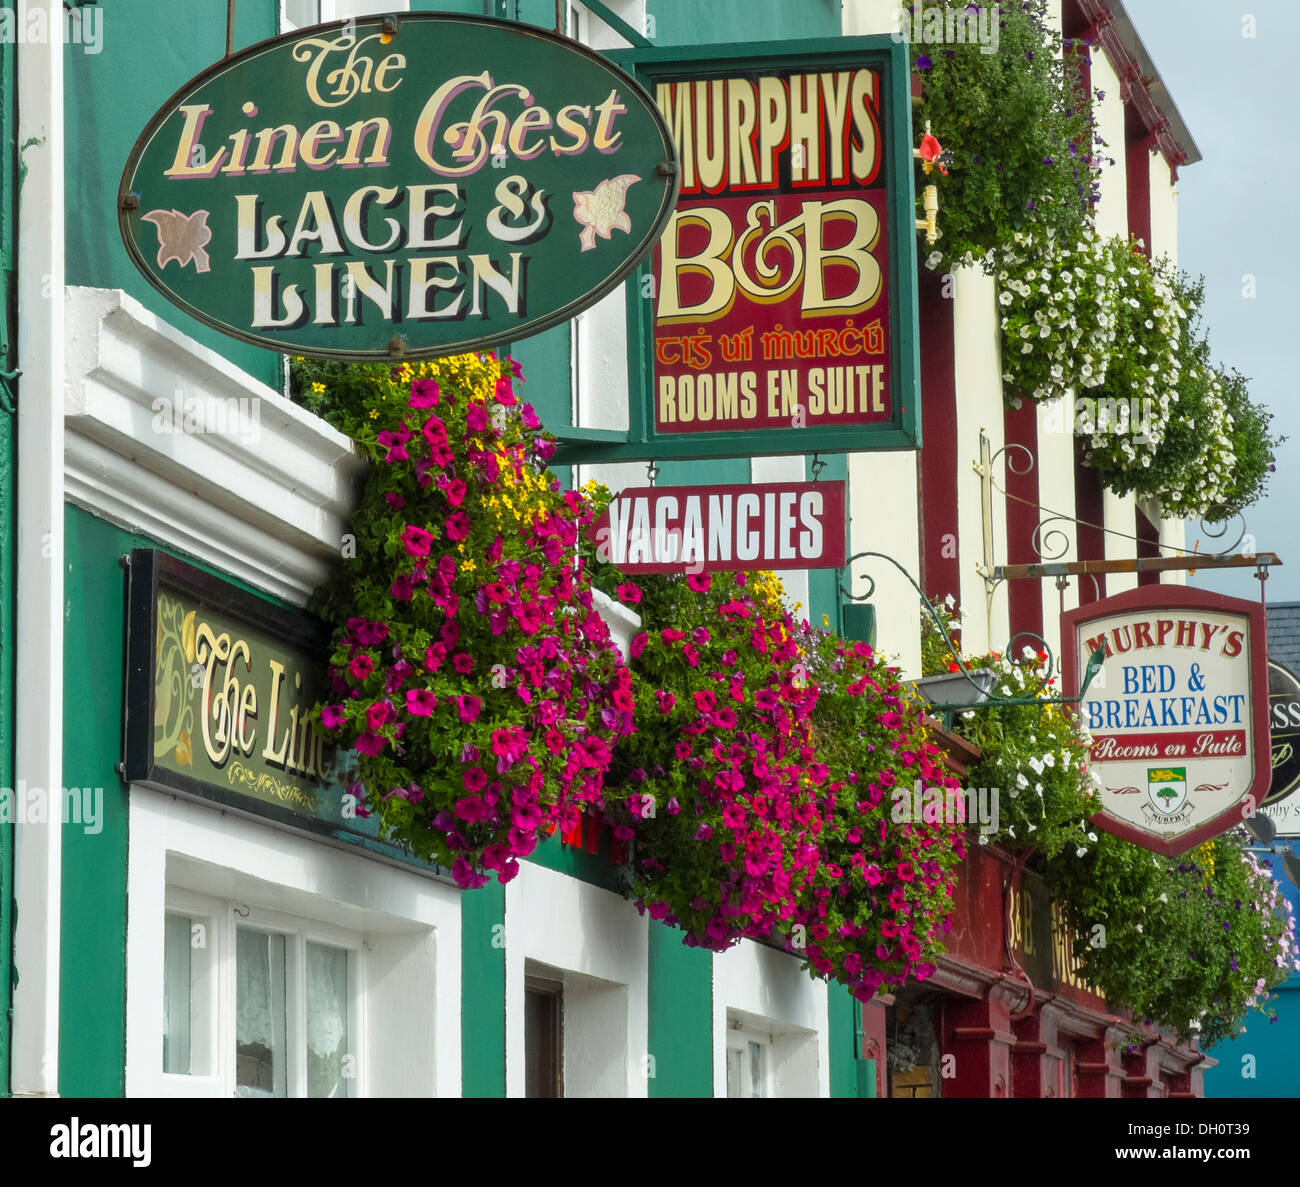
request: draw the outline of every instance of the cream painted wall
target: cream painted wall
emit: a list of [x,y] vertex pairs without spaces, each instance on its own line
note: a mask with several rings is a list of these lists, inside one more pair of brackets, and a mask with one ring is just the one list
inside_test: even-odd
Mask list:
[[[1167,256],[1176,263],[1179,257],[1178,243],[1179,212],[1177,183],[1173,181],[1170,166],[1162,154],[1155,154],[1150,161],[1151,243],[1153,258]],[[1185,521],[1165,519],[1158,522],[1162,544],[1180,549],[1187,547],[1187,534]],[[1188,578],[1182,573],[1163,574],[1162,583],[1185,585]]]
[[1106,145],[1102,162],[1101,199],[1097,206],[1097,229],[1103,237],[1126,236],[1128,231],[1125,146],[1125,115],[1119,80],[1104,52],[1095,49],[1092,56],[1092,79],[1094,90],[1104,93],[1105,99],[1098,101],[1094,99],[1094,110],[1100,134]]
[[[963,650],[974,654],[1001,648],[1007,639],[1008,605],[1005,587],[998,587],[989,609],[985,580],[980,571],[983,561],[983,524],[981,480],[973,467],[980,457],[980,433],[990,438],[990,453],[996,453],[1004,445],[1000,318],[997,309],[994,280],[978,269],[962,268],[955,271],[955,345],[959,550],[961,573],[960,605],[963,611]],[[1005,501],[995,493],[992,502],[993,530],[993,564],[1006,563]],[[1001,458],[994,466],[1000,482],[1003,472]]]
[[[878,453],[849,455],[849,556],[865,551],[886,553],[915,577],[920,572],[917,502],[917,465],[914,453]],[[867,588],[861,577],[868,574],[877,584],[871,600],[876,608],[879,649],[897,661],[904,676],[920,676],[920,599],[909,582],[887,561],[871,558],[856,563],[849,577],[853,594],[862,594]]]
[[845,36],[854,36],[891,32],[900,28],[900,11],[904,6],[897,0],[844,0],[842,11],[842,29]]

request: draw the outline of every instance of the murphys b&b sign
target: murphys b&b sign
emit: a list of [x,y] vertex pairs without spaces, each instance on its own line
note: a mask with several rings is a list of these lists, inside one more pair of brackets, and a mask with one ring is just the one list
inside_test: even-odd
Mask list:
[[1258,604],[1190,588],[1165,585],[1141,588],[1070,611],[1063,616],[1066,687],[1076,687],[1083,659],[1104,645],[1107,660],[1078,709],[1092,739],[1090,762],[1099,777],[1101,808],[1095,822],[1126,839],[1167,855],[1177,854],[1222,833],[1255,811],[1269,790],[1271,778],[1269,700],[1264,609]]
[[678,178],[671,138],[652,100],[632,79],[595,52],[531,26],[450,15],[404,15],[319,26],[261,43],[228,58],[185,85],[154,117],[131,152],[119,190],[119,221],[128,252],[150,282],[187,313],[235,337],[283,352],[352,359],[448,355],[526,336],[573,317],[619,283],[652,247],[673,208]]
[[680,197],[638,293],[647,363],[640,417],[650,457],[723,456],[909,448],[917,446],[918,392],[915,208],[907,47],[882,36],[787,44],[630,49],[611,54],[651,90],[676,142],[681,170]]

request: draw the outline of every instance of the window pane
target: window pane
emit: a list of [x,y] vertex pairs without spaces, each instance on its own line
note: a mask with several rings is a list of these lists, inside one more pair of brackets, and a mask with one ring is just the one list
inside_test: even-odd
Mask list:
[[283,936],[238,928],[236,938],[237,1019],[236,1024],[236,1082],[243,1095],[282,1097],[286,1095],[286,963],[285,940]]
[[726,1053],[726,1064],[727,1094],[728,1098],[739,1098],[745,1095],[743,1086],[744,1082],[743,1074],[745,1050],[728,1046]]
[[750,1077],[751,1097],[757,1098],[763,1096],[762,1087],[762,1047],[758,1043],[751,1041],[748,1045],[750,1060]]
[[320,23],[320,0],[284,0],[284,7],[287,26],[299,28]]
[[532,1098],[557,1098],[563,1096],[562,1069],[562,987],[556,983],[526,984],[525,1001],[525,1096]]
[[192,1009],[191,936],[192,921],[189,917],[169,914],[165,916],[164,961],[163,1072],[171,1074],[191,1075],[191,1013]]
[[307,1096],[312,1097],[345,1097],[349,1095],[349,1080],[352,1069],[348,1049],[349,1038],[348,1017],[348,954],[346,950],[308,942],[306,952]]

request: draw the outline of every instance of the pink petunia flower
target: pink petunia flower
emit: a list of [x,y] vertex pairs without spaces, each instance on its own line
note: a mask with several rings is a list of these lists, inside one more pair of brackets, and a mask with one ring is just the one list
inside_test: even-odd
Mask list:
[[435,406],[439,403],[440,387],[436,380],[426,378],[415,380],[412,386],[408,402],[409,406],[416,409],[423,409]]
[[408,713],[414,716],[430,716],[437,705],[437,697],[430,691],[426,689],[411,689],[406,691],[406,706]]
[[322,725],[327,729],[335,729],[345,724],[346,720],[344,705],[327,705],[323,707],[321,713]]
[[429,556],[432,542],[432,534],[426,530],[413,525],[407,525],[402,534],[401,541],[407,553],[412,557],[421,558]]

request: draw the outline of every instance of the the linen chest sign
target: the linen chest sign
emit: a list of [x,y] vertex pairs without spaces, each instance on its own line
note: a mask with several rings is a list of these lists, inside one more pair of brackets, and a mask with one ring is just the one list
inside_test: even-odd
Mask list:
[[1077,680],[1078,658],[1104,646],[1106,663],[1078,708],[1092,739],[1090,761],[1100,780],[1101,813],[1097,822],[1135,842],[1168,854],[1179,853],[1237,824],[1261,802],[1270,784],[1268,693],[1262,610],[1257,604],[1195,590],[1162,586],[1136,590],[1066,614],[1067,682]]
[[355,777],[355,755],[330,748],[310,715],[320,696],[318,658],[329,643],[322,622],[307,615],[282,608],[163,553],[140,548],[130,553],[124,778],[129,782],[212,802],[396,860],[410,860],[379,838],[377,821],[347,789]]
[[182,88],[155,116],[131,153],[119,191],[120,224],[128,251],[147,278],[181,308],[227,333],[279,351],[343,358],[442,356],[528,335],[572,317],[617,284],[652,247],[672,209],[677,181],[673,145],[653,102],[633,80],[599,55],[537,28],[476,18],[428,14],[352,21],[317,27],[262,43],[227,59]]
[[884,99],[880,70],[845,67],[825,70],[789,69],[660,82],[655,95],[678,144],[682,173],[681,197],[667,231],[655,250],[655,425],[663,433],[858,426],[892,420],[888,222],[892,212],[884,184],[881,116]]

